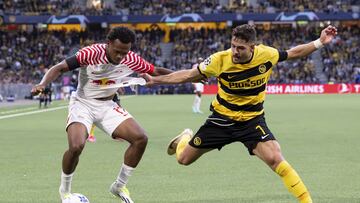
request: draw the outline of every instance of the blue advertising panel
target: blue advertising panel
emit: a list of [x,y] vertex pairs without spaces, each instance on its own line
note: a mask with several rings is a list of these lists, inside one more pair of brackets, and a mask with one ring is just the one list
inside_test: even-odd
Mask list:
[[98,16],[73,15],[65,16],[23,16],[7,15],[1,17],[4,24],[34,24],[38,23],[49,24],[77,24],[100,23],[104,22],[109,23],[166,23],[189,22],[215,22],[238,21],[313,21],[336,20],[359,20],[359,13],[344,12],[332,13],[299,12],[286,13],[282,12],[280,13],[266,14],[244,13],[234,13],[212,14],[205,14],[187,13],[179,15],[148,15],[150,16],[138,15]]

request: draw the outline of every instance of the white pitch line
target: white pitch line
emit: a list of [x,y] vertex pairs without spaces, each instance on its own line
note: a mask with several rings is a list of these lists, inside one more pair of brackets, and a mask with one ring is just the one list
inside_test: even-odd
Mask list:
[[0,116],[2,114],[9,114],[19,112],[28,111],[38,109],[38,107],[31,107],[27,108],[15,109],[6,111],[0,112]]
[[[69,106],[67,105],[63,106],[62,106],[46,109],[33,111],[21,113],[14,114],[2,116],[0,116],[0,120],[8,118],[16,117],[21,116],[34,114],[46,112],[53,111],[66,108]],[[136,96],[137,95],[131,95],[127,96],[121,97],[121,100],[129,98]]]
[[0,116],[0,120],[3,119],[15,117],[21,116],[34,114],[46,112],[53,111],[66,108],[69,106],[65,105],[67,106],[63,106],[51,108],[47,109],[39,110],[28,112],[13,114],[4,116]]

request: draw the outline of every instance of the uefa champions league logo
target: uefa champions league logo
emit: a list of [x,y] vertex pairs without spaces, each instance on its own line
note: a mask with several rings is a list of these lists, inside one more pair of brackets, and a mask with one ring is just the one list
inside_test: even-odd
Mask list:
[[202,17],[198,14],[194,13],[186,13],[181,15],[173,17],[172,17],[168,14],[164,15],[161,19],[160,21],[162,22],[166,22],[168,23],[173,22],[171,23],[179,22],[184,19],[191,19],[191,22],[195,22],[204,21]]
[[74,20],[78,21],[81,25],[85,25],[90,22],[89,21],[87,17],[83,15],[71,15],[64,17],[58,17],[54,15],[47,20],[47,23],[52,24],[64,24],[68,23],[68,21]]
[[319,17],[313,12],[299,12],[295,14],[287,16],[285,13],[286,12],[281,12],[276,18],[275,20],[278,21],[294,21],[298,19],[296,18],[308,18],[306,19],[312,21],[316,20],[319,20]]

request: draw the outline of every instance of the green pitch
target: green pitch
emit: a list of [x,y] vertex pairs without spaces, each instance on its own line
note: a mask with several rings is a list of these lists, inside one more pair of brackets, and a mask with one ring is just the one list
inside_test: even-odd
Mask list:
[[[202,108],[204,114],[193,114],[191,110],[193,95],[143,96],[126,97],[121,100],[123,105],[145,129],[149,137],[148,147],[140,164],[130,180],[128,186],[135,203],[178,203],[182,202],[201,203],[277,203],[282,202],[287,203],[296,202],[283,185],[280,179],[263,163],[255,157],[250,157],[242,143],[234,143],[223,148],[220,152],[212,151],[190,166],[179,166],[174,157],[166,155],[166,147],[170,139],[186,128],[192,128],[195,132],[210,113],[207,109],[214,96],[203,96]],[[287,95],[275,96],[269,95],[265,104],[266,117],[268,125],[280,143],[285,157],[299,173],[312,195],[315,203],[360,203],[360,163],[359,158],[360,95]],[[62,155],[67,146],[65,127],[67,108],[58,110],[3,119],[0,120],[0,203],[47,203],[60,202],[58,192]],[[127,143],[113,141],[102,132],[96,129],[97,143],[87,143],[74,177],[72,191],[85,194],[92,203],[115,203],[120,201],[111,197],[107,189],[117,175]],[[35,107],[0,108],[0,116],[33,111],[37,108]],[[65,102],[56,102],[53,106],[67,105]]]

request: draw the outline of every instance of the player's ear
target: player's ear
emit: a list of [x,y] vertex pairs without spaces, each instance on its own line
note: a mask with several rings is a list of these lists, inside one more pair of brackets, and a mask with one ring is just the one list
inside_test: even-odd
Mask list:
[[254,51],[255,47],[255,43],[252,43],[250,46],[251,51]]

